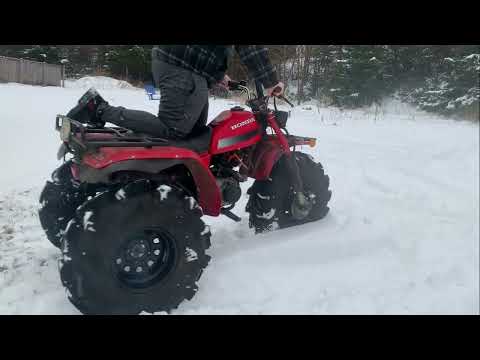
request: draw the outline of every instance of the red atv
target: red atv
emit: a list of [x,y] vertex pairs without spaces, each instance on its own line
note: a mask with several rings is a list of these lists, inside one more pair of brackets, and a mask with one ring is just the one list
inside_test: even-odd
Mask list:
[[330,199],[329,180],[322,167],[308,155],[295,151],[296,146],[307,145],[314,147],[317,139],[290,135],[285,128],[290,113],[278,110],[274,99],[274,109],[268,109],[269,98],[264,96],[261,84],[256,84],[257,96],[253,98],[245,82],[230,82],[230,89],[246,92],[251,113],[238,106],[223,112],[201,131],[185,141],[175,141],[134,133],[130,130],[117,127],[96,128],[84,125],[65,116],[57,115],[56,124],[62,143],[58,156],[64,159],[67,154],[74,155],[54,172],[41,194],[40,220],[49,240],[62,250],[63,256],[59,263],[61,279],[71,301],[83,314],[137,314],[145,311],[151,313],[175,309],[186,299],[191,300],[197,290],[197,282],[210,259],[206,252],[210,245],[210,230],[201,219],[203,215],[218,216],[222,214],[237,222],[241,219],[230,211],[241,196],[240,183],[252,177],[256,181],[248,191],[249,199],[246,210],[249,214],[249,224],[257,233],[319,220],[329,212],[327,204]]

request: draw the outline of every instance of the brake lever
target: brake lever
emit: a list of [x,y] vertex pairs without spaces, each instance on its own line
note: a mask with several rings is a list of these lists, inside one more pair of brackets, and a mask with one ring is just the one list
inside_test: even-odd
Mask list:
[[281,87],[276,87],[273,91],[271,96],[273,97],[277,97],[282,100],[283,100],[289,105],[293,108],[295,106],[283,95],[275,95],[275,90],[279,89],[279,91],[281,91]]
[[[269,96],[275,99],[276,98],[278,98],[284,101],[293,108],[294,106],[287,98],[282,95],[279,96],[273,95],[271,96]],[[269,98],[267,97],[266,97],[267,99]]]
[[285,96],[281,95],[277,97],[281,99],[284,101],[293,108],[294,106]]

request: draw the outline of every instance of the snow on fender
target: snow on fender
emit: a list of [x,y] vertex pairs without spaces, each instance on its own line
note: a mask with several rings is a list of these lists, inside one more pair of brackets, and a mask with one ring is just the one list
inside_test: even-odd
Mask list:
[[200,206],[195,198],[191,196],[186,196],[185,199],[188,199],[189,203],[189,209],[191,210],[195,209],[199,209],[199,210],[203,211],[202,207]]
[[168,195],[168,194],[172,189],[170,186],[166,185],[162,185],[158,187],[157,190],[160,194],[160,200],[162,201],[166,199]]
[[86,211],[83,218],[83,224],[84,230],[89,231],[95,232],[96,231],[92,226],[95,224],[89,219],[92,217],[93,213],[92,211]]
[[120,201],[126,198],[126,194],[124,189],[122,188],[118,190],[115,194],[115,198]]

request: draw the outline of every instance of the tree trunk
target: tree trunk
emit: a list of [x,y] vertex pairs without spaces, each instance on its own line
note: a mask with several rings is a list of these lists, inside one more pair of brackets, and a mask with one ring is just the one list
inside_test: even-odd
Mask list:
[[298,61],[297,76],[297,105],[300,105],[302,100],[303,100],[303,69],[304,61],[302,61],[304,49],[304,45],[301,45],[297,46],[297,57]]
[[300,46],[299,56],[299,60],[298,77],[299,78],[298,85],[298,104],[300,105],[301,101],[305,101],[305,84],[308,78],[309,67],[310,63],[311,52],[312,46],[308,45]]

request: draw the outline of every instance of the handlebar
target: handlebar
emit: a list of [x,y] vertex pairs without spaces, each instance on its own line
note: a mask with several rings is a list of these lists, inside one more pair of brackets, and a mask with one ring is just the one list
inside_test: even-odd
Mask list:
[[240,88],[240,86],[244,86],[244,88],[247,84],[247,82],[245,81],[230,81],[229,80],[228,85],[229,90],[233,91],[241,89]]
[[295,106],[283,95],[277,97],[284,101],[293,108]]
[[[230,91],[241,90],[247,89],[247,81],[244,80],[240,81],[232,81],[232,80],[228,82],[228,87]],[[267,98],[264,94],[263,87],[260,81],[255,81],[256,92],[257,94],[257,98],[260,99]],[[284,101],[293,108],[295,106],[283,95],[274,95],[271,97],[277,97],[282,100]],[[277,92],[281,91],[281,89],[282,88],[278,87],[273,90],[273,95]]]

